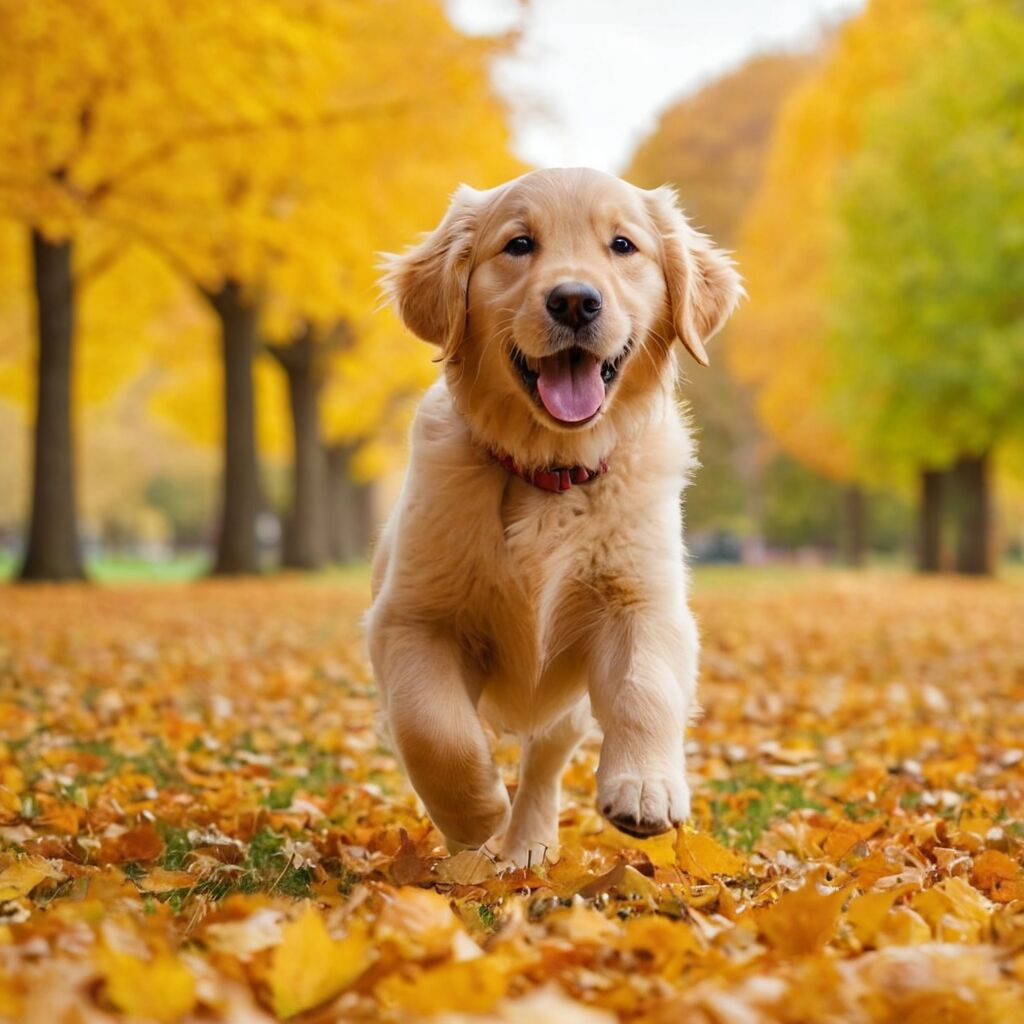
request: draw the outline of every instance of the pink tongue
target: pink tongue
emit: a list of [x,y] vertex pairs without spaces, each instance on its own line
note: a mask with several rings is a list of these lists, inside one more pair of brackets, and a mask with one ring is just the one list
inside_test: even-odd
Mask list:
[[601,406],[605,395],[605,386],[601,376],[601,361],[578,351],[572,352],[567,351],[541,359],[537,385],[538,393],[545,408],[553,417],[564,422],[580,422],[593,416]]

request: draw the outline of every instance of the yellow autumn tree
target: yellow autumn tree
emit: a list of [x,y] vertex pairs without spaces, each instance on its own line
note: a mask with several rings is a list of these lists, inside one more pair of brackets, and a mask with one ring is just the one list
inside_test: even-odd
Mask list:
[[[432,375],[429,350],[408,337],[388,314],[378,314],[377,253],[401,246],[439,218],[451,190],[462,180],[489,187],[523,169],[509,155],[505,113],[489,85],[489,63],[501,41],[466,37],[454,30],[434,0],[422,0],[410,5],[371,4],[347,29],[358,44],[358,58],[338,66],[333,88],[344,97],[378,97],[358,115],[337,121],[329,116],[298,131],[290,129],[275,133],[276,192],[261,184],[256,189],[286,211],[281,226],[271,210],[272,242],[263,238],[256,218],[243,230],[256,233],[238,240],[254,248],[255,266],[238,270],[238,279],[246,278],[245,302],[260,311],[253,329],[260,347],[278,363],[286,378],[289,415],[265,435],[277,448],[283,443],[292,452],[293,502],[286,523],[284,563],[306,569],[322,563],[326,550],[323,436],[356,447],[385,428],[402,404],[399,397],[420,390]],[[179,423],[190,421],[188,395],[204,392],[187,386],[174,402]],[[161,244],[175,246],[179,224],[161,225]],[[320,396],[327,386],[330,395],[327,420],[321,424]],[[431,62],[413,59],[418,53],[431,53]]]
[[[0,158],[6,170],[0,186],[1,210],[33,232],[41,357],[56,372],[39,374],[36,495],[25,574],[58,576],[76,573],[79,563],[74,541],[69,386],[73,322],[72,250],[87,225],[98,223],[156,251],[205,298],[218,323],[223,360],[225,471],[217,568],[243,572],[256,566],[254,523],[258,495],[252,367],[261,306],[271,294],[284,315],[321,322],[366,306],[362,293],[370,277],[367,253],[412,199],[448,173],[433,164],[437,155],[473,136],[465,130],[478,122],[488,44],[454,33],[438,3],[356,0],[253,0],[242,18],[236,5],[217,0],[161,0],[141,6],[102,0],[44,0],[29,6],[3,0]],[[415,171],[403,196],[393,172],[404,163]]]

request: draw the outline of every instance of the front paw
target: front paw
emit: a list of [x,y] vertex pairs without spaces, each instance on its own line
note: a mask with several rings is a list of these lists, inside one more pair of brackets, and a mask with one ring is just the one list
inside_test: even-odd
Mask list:
[[682,824],[690,816],[690,791],[682,772],[677,775],[621,773],[598,779],[598,807],[606,819],[620,831],[638,838],[646,838],[666,832]]

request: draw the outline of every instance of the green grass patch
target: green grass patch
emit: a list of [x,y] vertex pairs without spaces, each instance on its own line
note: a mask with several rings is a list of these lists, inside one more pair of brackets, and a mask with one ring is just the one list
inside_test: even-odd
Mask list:
[[763,833],[774,823],[785,818],[793,811],[803,809],[825,810],[825,806],[805,793],[798,783],[791,781],[781,782],[768,776],[745,770],[728,779],[712,781],[708,786],[717,796],[710,800],[711,832],[717,840],[727,846],[751,851]]

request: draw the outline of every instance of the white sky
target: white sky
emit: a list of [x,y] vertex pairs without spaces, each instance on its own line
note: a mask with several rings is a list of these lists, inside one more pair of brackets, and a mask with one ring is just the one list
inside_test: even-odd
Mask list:
[[652,129],[661,110],[677,98],[736,65],[753,52],[799,45],[815,38],[818,28],[862,7],[864,0],[530,0],[523,15],[518,0],[448,0],[447,7],[454,22],[465,31],[492,32],[509,28],[523,16],[525,32],[516,53],[498,67],[495,80],[516,111],[515,150],[520,157],[537,166],[591,166],[614,172],[622,171],[638,142]]

